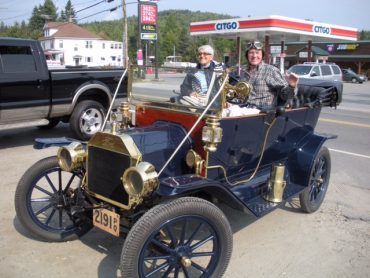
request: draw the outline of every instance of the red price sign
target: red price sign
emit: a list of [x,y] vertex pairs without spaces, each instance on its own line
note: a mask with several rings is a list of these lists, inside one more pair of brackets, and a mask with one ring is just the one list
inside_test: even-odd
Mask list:
[[141,4],[140,7],[140,23],[143,24],[147,24],[156,25],[157,21],[157,5],[151,5]]

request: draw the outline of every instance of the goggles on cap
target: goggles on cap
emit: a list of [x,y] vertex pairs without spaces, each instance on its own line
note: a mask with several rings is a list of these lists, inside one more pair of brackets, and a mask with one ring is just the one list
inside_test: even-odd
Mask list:
[[250,50],[250,49],[254,48],[258,50],[261,50],[263,47],[262,43],[258,41],[253,41],[255,42],[251,42],[247,44],[247,46],[246,50]]

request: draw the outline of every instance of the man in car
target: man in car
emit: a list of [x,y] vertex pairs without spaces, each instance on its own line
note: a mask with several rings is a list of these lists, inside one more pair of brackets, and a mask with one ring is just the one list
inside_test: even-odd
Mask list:
[[181,94],[182,96],[201,97],[205,97],[209,87],[211,81],[213,70],[223,70],[223,65],[213,60],[214,54],[214,49],[209,45],[203,45],[198,48],[198,63],[196,67],[196,71],[187,74],[183,82],[180,87]]
[[254,41],[247,44],[247,48],[245,54],[248,62],[248,66],[246,70],[242,71],[241,79],[249,82],[254,87],[248,99],[246,106],[248,107],[267,108],[276,106],[278,99],[285,102],[293,98],[298,82],[298,76],[293,73],[289,74],[286,78],[282,75],[278,68],[263,62],[263,57],[264,55],[262,42]]

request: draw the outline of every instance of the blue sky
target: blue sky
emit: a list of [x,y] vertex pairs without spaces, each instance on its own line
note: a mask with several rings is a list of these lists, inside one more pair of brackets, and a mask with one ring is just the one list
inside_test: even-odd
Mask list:
[[[370,0],[349,0],[345,1],[333,0],[308,0],[310,1],[298,0],[294,1],[288,0],[261,0],[257,1],[239,0],[218,0],[212,1],[190,0],[159,0],[158,5],[159,11],[171,9],[188,9],[194,11],[204,11],[227,14],[233,17],[239,16],[244,18],[251,17],[266,17],[272,15],[277,15],[300,19],[309,19],[314,21],[343,26],[356,28],[360,30],[370,30]],[[102,11],[113,8],[122,3],[122,0],[115,0],[109,3],[98,0],[71,0],[75,10],[77,11],[97,3],[102,2],[94,7],[78,13],[78,18],[89,17],[80,21],[82,23],[101,20],[118,19],[122,17],[122,9],[120,8],[114,12],[104,12],[94,16],[88,17],[89,16]],[[0,20],[10,25],[17,21],[28,20],[32,13],[33,8],[37,5],[42,4],[45,0],[0,0]],[[127,0],[127,15],[137,15],[137,7],[136,0]],[[65,7],[67,0],[53,0],[59,11]]]

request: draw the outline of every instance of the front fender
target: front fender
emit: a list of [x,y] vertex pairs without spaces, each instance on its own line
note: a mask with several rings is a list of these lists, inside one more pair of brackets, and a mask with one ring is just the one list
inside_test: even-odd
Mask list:
[[74,142],[79,142],[83,144],[86,144],[86,142],[81,141],[71,138],[63,137],[60,137],[56,138],[36,138],[33,147],[35,149],[44,149],[50,147],[59,147],[68,145]]
[[221,183],[217,181],[205,178],[201,176],[193,175],[184,175],[186,176],[169,177],[162,180],[159,185],[155,192],[159,197],[170,198],[181,196],[186,196],[190,195],[194,193],[198,193],[203,192],[222,201],[226,203],[230,206],[247,213],[253,214],[236,196]]
[[338,138],[336,135],[326,134],[315,134],[313,133],[303,139],[291,154],[289,154],[287,161],[287,167],[290,174],[290,178],[291,182],[304,186],[308,186],[310,178],[311,172],[312,167],[317,154],[326,140]]

